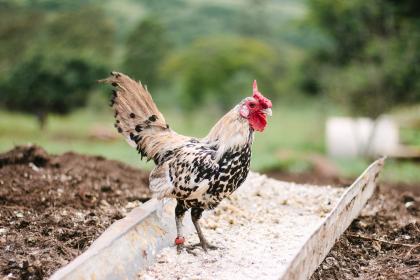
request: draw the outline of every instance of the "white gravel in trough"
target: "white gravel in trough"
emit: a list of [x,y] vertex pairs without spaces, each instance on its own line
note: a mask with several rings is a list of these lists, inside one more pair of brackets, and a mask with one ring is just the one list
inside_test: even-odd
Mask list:
[[[138,278],[143,280],[158,279],[278,279],[287,264],[327,214],[333,208],[344,189],[295,184],[278,181],[252,172],[246,181],[229,199],[225,199],[214,211],[208,212],[200,221],[203,226],[204,234],[209,242],[222,248],[205,253],[200,249],[195,249],[197,256],[184,252],[178,255],[175,247],[166,248],[159,253],[154,264],[139,273]],[[185,237],[186,241],[191,244],[199,242],[195,232]],[[188,212],[184,218],[190,219]]]

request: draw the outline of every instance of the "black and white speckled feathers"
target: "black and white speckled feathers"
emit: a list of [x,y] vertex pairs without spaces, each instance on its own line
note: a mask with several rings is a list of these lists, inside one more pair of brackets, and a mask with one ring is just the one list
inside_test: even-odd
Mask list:
[[240,115],[239,111],[245,100],[220,119],[205,138],[197,139],[180,135],[171,130],[153,100],[146,88],[122,73],[112,72],[110,77],[102,81],[113,85],[115,89],[111,105],[115,112],[116,126],[119,132],[124,135],[128,142],[135,147],[141,155],[154,160],[156,166],[150,174],[150,188],[157,198],[170,197],[176,198],[183,208],[190,208],[211,209],[217,206],[222,199],[228,196],[240,186],[246,178],[249,171],[253,133],[247,120]]
[[199,142],[192,141],[188,144],[190,149],[187,153],[182,149],[178,149],[174,154],[168,165],[169,179],[173,187],[169,195],[183,201],[187,208],[198,207],[205,209],[211,209],[217,206],[222,199],[228,196],[242,184],[248,175],[251,155],[251,142],[241,146],[235,146],[226,151],[220,159],[215,162],[215,158],[217,151],[217,147],[207,145]]
[[[250,145],[234,147],[225,152],[222,158],[218,161],[215,169],[207,169],[199,167],[194,167],[190,168],[191,172],[198,174],[193,182],[194,187],[190,189],[181,188],[185,181],[180,183],[178,188],[174,188],[173,193],[178,200],[181,201],[185,208],[192,208],[213,209],[219,204],[221,200],[228,196],[238,188],[245,180],[249,171],[251,152]],[[206,185],[204,188],[202,182]]]

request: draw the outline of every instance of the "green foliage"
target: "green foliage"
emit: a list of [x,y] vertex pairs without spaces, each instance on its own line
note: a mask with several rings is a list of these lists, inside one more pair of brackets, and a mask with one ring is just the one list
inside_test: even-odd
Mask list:
[[252,0],[240,1],[222,0],[218,1],[196,0],[192,1],[188,0],[175,0],[171,1],[157,0],[141,0],[136,3],[142,3],[147,13],[158,16],[163,25],[168,32],[168,36],[173,43],[178,47],[182,48],[189,45],[197,39],[209,36],[250,36],[274,44],[293,42],[293,44],[306,45],[312,38],[307,39],[303,37],[298,27],[294,24],[294,20],[303,17],[306,9],[305,4],[305,0],[276,0],[272,1],[264,0]]
[[[112,23],[105,18],[101,10],[88,6],[75,10],[60,10],[54,13],[32,8],[35,2],[27,3],[31,10],[22,3],[17,4],[10,0],[10,5],[1,10],[0,38],[3,40],[0,49],[0,89],[1,93],[0,104],[10,110],[23,111],[37,116],[42,127],[48,113],[65,114],[85,104],[91,90],[95,84],[94,81],[106,73],[104,69],[105,64],[97,61],[107,61],[109,65],[112,61],[114,45],[114,31]],[[47,9],[53,8],[49,4]],[[48,4],[46,0],[44,4]]]
[[82,9],[59,12],[51,15],[47,23],[42,29],[36,47],[36,51],[45,52],[46,48],[54,52],[66,52],[69,56],[87,57],[91,59],[105,61],[109,64],[113,62],[113,53],[115,46],[115,40],[114,36],[115,32],[113,23],[105,15],[100,9],[90,6],[84,6]]
[[[305,7],[302,0],[278,0],[274,1],[258,0],[250,0],[242,2],[234,2],[226,0],[215,2],[200,0],[192,2],[188,0],[165,1],[133,0],[84,1],[78,0],[73,1],[67,0],[60,1],[44,0],[35,1],[23,0],[5,0],[0,3],[0,76],[5,81],[16,66],[23,61],[40,54],[47,59],[52,56],[77,58],[97,64],[99,61],[110,69],[123,71],[144,82],[155,92],[167,92],[170,87],[172,94],[164,97],[170,105],[191,104],[190,94],[180,92],[188,87],[190,92],[200,90],[199,100],[212,99],[211,95],[216,92],[215,99],[225,110],[239,99],[234,97],[235,93],[249,92],[249,82],[258,77],[261,89],[274,94],[294,83],[287,74],[290,61],[285,62],[283,57],[292,52],[282,50],[292,50],[284,41],[305,45],[305,40],[300,39],[299,30],[291,21],[304,15]],[[180,74],[165,70],[166,79],[162,79],[160,68],[166,69],[168,55],[175,57],[194,48],[194,42],[205,41],[208,36],[212,41],[215,35],[219,36],[232,37],[228,41],[235,41],[238,36],[251,36],[251,39],[257,39],[269,49],[267,56],[253,64],[244,62],[244,69],[240,69],[241,64],[219,66],[231,77],[218,79],[221,84],[215,87],[199,89],[197,82],[198,74],[194,79],[183,77],[183,73],[192,72],[178,67]],[[242,53],[235,54],[233,60],[247,61],[247,57],[241,58]],[[228,42],[226,55],[237,47]],[[221,53],[223,46],[217,46],[216,52]],[[225,93],[229,94],[226,99],[220,96]],[[170,99],[176,95],[181,95],[179,99]],[[282,76],[278,77],[280,63]],[[226,70],[224,66],[229,68],[233,67],[237,70]],[[173,84],[166,83],[169,79]]]
[[0,48],[0,73],[3,78],[11,68],[17,63],[28,55],[39,53],[51,54],[52,53],[67,53],[71,56],[84,56],[96,60],[104,60],[112,62],[115,42],[114,39],[114,28],[112,24],[99,9],[84,5],[83,9],[76,10],[62,11],[54,13],[47,13],[41,10],[11,7],[5,7],[0,10],[0,41],[2,42]]
[[[314,23],[320,27],[334,42],[334,48],[330,50],[328,56],[330,60],[337,64],[344,64],[354,60],[363,60],[366,58],[364,52],[371,42],[379,38],[387,39],[400,36],[407,30],[413,31],[412,35],[418,35],[419,21],[417,17],[420,15],[420,6],[417,0],[405,0],[401,1],[389,0],[374,0],[370,1],[356,0],[351,1],[341,0],[310,0],[309,3],[311,17]],[[398,38],[404,40],[409,38]]]
[[[238,31],[242,34],[246,36],[253,36],[259,38],[269,37],[272,33],[271,27],[268,20],[269,14],[267,8],[268,0],[247,0],[247,6],[242,7],[239,20]],[[253,8],[248,8],[251,6]]]
[[181,98],[185,106],[189,108],[200,106],[204,100],[212,98],[225,110],[238,101],[246,94],[252,92],[251,88],[253,79],[257,79],[260,83],[262,92],[268,95],[273,92],[274,84],[271,78],[275,76],[280,67],[277,62],[276,54],[272,48],[265,44],[254,39],[244,38],[227,38],[216,37],[197,40],[191,47],[177,54],[173,55],[163,67],[163,71],[167,77],[172,77],[181,81],[183,89]]
[[27,8],[25,9],[37,10],[52,11],[65,10],[80,9],[81,6],[86,5],[90,5],[96,3],[100,3],[100,0],[59,0],[61,1],[53,0],[2,0],[0,3],[0,7],[5,6],[3,7]]
[[4,77],[13,66],[16,63],[30,50],[37,38],[37,32],[43,27],[45,20],[45,16],[42,12],[35,11],[4,7],[0,9],[0,76]]
[[126,43],[125,56],[123,64],[123,70],[128,74],[139,79],[144,83],[151,87],[155,87],[161,80],[159,76],[158,69],[159,65],[164,59],[170,48],[170,44],[166,36],[165,31],[159,22],[152,18],[147,18],[140,23],[129,36]]
[[368,114],[368,116],[375,118],[385,111],[389,110],[392,105],[388,100],[393,98],[393,92],[388,91],[383,83],[383,78],[384,80],[382,69],[374,65],[365,65],[353,64],[341,69],[332,68],[329,72],[325,71],[324,86],[323,86],[332,98],[348,105],[350,112],[355,115],[362,114]]
[[10,110],[22,111],[36,115],[39,119],[41,127],[44,124],[46,115],[50,113],[65,114],[85,104],[89,95],[87,94],[94,84],[92,82],[99,76],[105,73],[104,69],[85,60],[80,58],[64,57],[57,56],[49,57],[39,54],[22,61],[17,65],[1,88],[2,94],[0,98],[0,103],[6,106]]
[[340,64],[344,64],[352,59],[363,51],[363,47],[371,40],[373,34],[384,33],[389,29],[389,22],[384,20],[388,12],[386,5],[380,5],[381,0],[368,1],[356,0],[352,1],[338,0],[340,1],[324,0],[311,0],[309,2],[311,15],[313,19],[314,23],[318,24],[326,34],[330,36],[333,41],[334,47],[328,50],[328,58],[335,63]]
[[420,51],[420,22],[418,18],[420,14],[417,1],[409,0],[400,1],[386,0],[365,1],[359,0],[350,1],[320,0],[310,0],[311,20],[330,38],[330,44],[311,53],[304,66],[305,70],[301,83],[301,87],[309,92],[316,93],[324,92],[333,98],[346,104],[352,114],[369,116],[374,118],[383,113],[388,111],[397,104],[411,103],[420,101]]

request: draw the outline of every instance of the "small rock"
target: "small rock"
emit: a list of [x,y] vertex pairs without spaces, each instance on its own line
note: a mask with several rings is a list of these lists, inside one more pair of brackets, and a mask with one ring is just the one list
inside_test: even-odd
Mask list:
[[356,224],[359,229],[363,229],[367,227],[367,224],[364,222],[360,220],[359,219],[356,223]]
[[125,207],[125,208],[130,209],[132,209],[137,207],[141,204],[140,203],[139,201],[131,201],[133,202],[128,202]]
[[102,187],[101,185],[101,191],[104,192],[111,192],[112,190],[111,186],[107,185],[103,185]]
[[379,242],[375,240],[372,242],[372,246],[376,251],[380,252],[378,251],[381,251],[381,246],[380,242]]
[[405,203],[405,207],[410,210],[415,208],[415,201],[409,201]]
[[19,218],[23,218],[24,216],[25,215],[21,212],[15,212],[15,216]]
[[412,238],[408,235],[403,235],[402,237],[407,240],[408,240]]
[[39,172],[40,170],[40,168],[36,166],[33,162],[30,162],[29,165],[29,167],[32,167],[30,168],[36,172]]

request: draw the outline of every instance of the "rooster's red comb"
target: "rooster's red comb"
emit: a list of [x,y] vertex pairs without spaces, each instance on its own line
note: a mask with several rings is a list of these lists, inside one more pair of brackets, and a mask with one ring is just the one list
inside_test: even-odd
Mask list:
[[258,81],[254,80],[253,85],[253,98],[257,100],[262,106],[264,109],[267,108],[271,108],[272,106],[272,102],[267,98],[262,95],[258,90],[257,82]]

